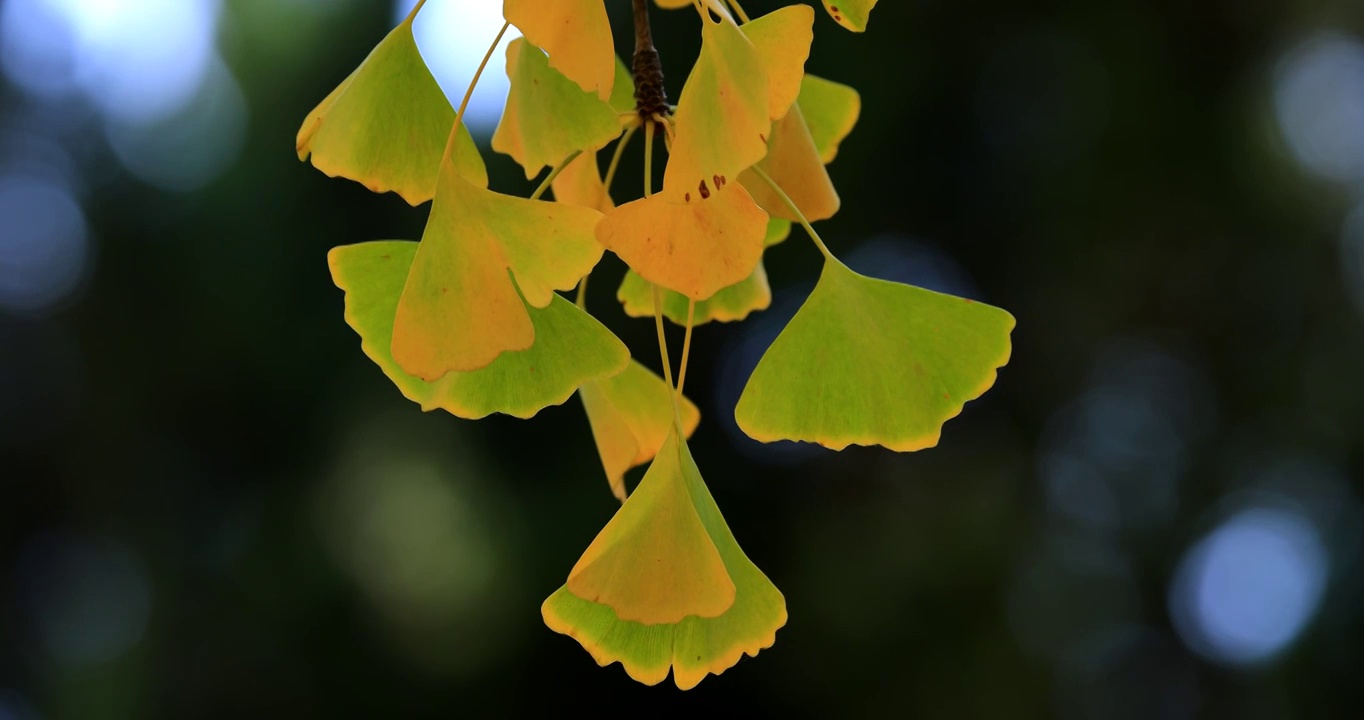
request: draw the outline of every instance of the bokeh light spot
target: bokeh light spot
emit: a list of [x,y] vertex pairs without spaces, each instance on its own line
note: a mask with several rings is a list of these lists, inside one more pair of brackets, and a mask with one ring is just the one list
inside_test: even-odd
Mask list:
[[86,272],[89,252],[86,220],[79,204],[68,189],[51,181],[13,173],[0,173],[0,216],[5,224],[0,233],[0,307],[20,314],[42,314],[73,296]]
[[1364,45],[1355,37],[1338,33],[1325,33],[1312,38],[1289,51],[1281,60],[1274,74],[1274,105],[1279,125],[1293,155],[1306,169],[1327,179],[1349,181],[1364,178]]

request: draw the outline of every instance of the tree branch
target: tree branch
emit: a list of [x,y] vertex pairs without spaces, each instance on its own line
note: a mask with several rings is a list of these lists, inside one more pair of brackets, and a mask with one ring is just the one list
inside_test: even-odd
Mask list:
[[651,120],[655,115],[666,116],[668,106],[660,57],[653,43],[649,15],[649,0],[633,0],[633,11],[635,31],[635,51],[633,59],[633,77],[637,112],[643,120]]

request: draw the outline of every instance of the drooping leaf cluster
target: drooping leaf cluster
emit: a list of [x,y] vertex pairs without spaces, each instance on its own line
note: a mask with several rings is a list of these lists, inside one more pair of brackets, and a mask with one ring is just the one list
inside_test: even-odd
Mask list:
[[[421,241],[386,240],[336,248],[328,255],[333,278],[345,294],[345,320],[360,336],[362,349],[410,400],[472,420],[497,412],[524,418],[580,394],[611,492],[624,503],[542,608],[549,628],[576,638],[602,666],[619,661],[634,679],[654,685],[670,673],[684,690],[771,645],[788,618],[783,595],[738,547],[686,446],[701,417],[682,391],[693,326],[738,321],[772,302],[763,255],[801,224],[826,260],[817,288],[759,362],[734,411],[740,428],[760,441],[799,440],[839,449],[855,443],[908,451],[936,445],[942,424],[990,387],[1009,354],[1013,317],[995,307],[856,274],[834,257],[810,224],[837,214],[842,204],[826,169],[858,119],[861,98],[850,86],[805,74],[816,16],[808,5],[791,5],[750,20],[736,1],[656,0],[664,8],[695,8],[702,46],[675,106],[640,99],[652,91],[636,57],[634,73],[616,55],[604,0],[503,0],[504,18],[523,33],[506,47],[505,68],[512,87],[491,147],[516,159],[530,179],[550,171],[531,198],[491,190],[480,152],[420,58],[411,27],[423,0],[305,120],[297,138],[298,154],[329,175],[351,178],[378,192],[395,192],[414,206],[432,201]],[[646,368],[584,307],[586,281],[607,249],[630,266],[616,294],[630,317],[654,317],[662,354],[663,378]],[[643,195],[617,205],[612,192],[623,147],[638,134],[645,144]],[[829,16],[851,31],[863,31],[876,0],[824,0]],[[687,329],[675,383],[663,333],[664,318]],[[654,147],[660,140],[668,152],[661,189],[650,187]],[[649,465],[633,493],[626,492],[625,472]],[[636,33],[639,52],[653,52],[652,40]],[[559,293],[578,288],[576,305]]]

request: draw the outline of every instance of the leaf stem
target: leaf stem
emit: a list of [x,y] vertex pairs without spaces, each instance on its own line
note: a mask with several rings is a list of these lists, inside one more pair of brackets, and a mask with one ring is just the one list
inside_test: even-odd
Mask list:
[[457,112],[443,155],[442,164],[450,161],[458,132],[463,123],[463,119],[473,92],[482,74],[495,50],[509,27],[509,23],[504,22],[484,56],[467,88]]
[[590,272],[588,274],[583,276],[580,281],[577,292],[575,303],[580,309],[585,309],[586,294]]
[[680,441],[683,437],[683,433],[677,392],[674,384],[671,370],[669,353],[667,348],[662,310],[661,290],[655,283],[652,288],[656,329],[659,342],[664,378],[669,389],[675,427]]
[[763,169],[755,165],[750,168],[755,174],[765,181],[795,215],[800,223],[826,259],[836,262],[840,262],[831,252],[814,229],[803,213],[789,196]]
[[639,126],[637,125],[631,125],[625,132],[618,142],[607,170],[603,183],[606,192],[609,199],[612,184],[622,157],[623,152]]
[[644,198],[650,198],[652,194],[653,152],[654,128],[654,121],[650,119],[645,121],[645,141],[643,183],[644,183]]
[[689,298],[688,314],[682,351],[682,356],[678,375],[677,392],[677,396],[682,396],[686,378],[688,365],[694,320],[695,300]]
[[581,149],[571,153],[562,160],[549,174],[529,197],[530,200],[537,200],[551,187],[552,183],[565,168],[582,153]]
[[747,23],[750,22],[750,18],[746,13],[737,0],[727,0],[728,3],[738,16],[743,23]]

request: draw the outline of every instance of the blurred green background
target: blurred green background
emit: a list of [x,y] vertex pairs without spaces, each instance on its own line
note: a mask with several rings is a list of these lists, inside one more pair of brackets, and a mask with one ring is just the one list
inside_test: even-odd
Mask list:
[[[1364,705],[1364,513],[1364,7],[1354,0],[881,3],[865,36],[852,36],[819,12],[809,71],[861,89],[863,118],[830,170],[845,202],[823,236],[856,270],[996,303],[1018,317],[1013,358],[990,393],[948,424],[939,447],[915,454],[760,445],[741,436],[731,411],[751,367],[814,284],[820,257],[799,233],[767,255],[775,303],[745,323],[698,329],[687,388],[704,413],[692,450],[741,545],[785,593],[791,618],[773,648],[688,692],[639,686],[542,625],[538,608],[615,510],[578,400],[531,419],[470,422],[418,411],[362,356],[324,262],[328,248],[377,238],[418,238],[426,212],[298,163],[292,141],[303,116],[361,60],[411,3],[385,0],[0,0],[0,718],[370,717],[733,712],[814,716],[1142,718],[1358,718]],[[419,42],[448,92],[458,94],[499,23],[493,0],[431,0],[418,25]],[[626,319],[612,297],[621,262],[607,256],[589,305],[650,367],[659,368],[650,321]],[[655,32],[674,99],[698,48],[695,14],[654,12]],[[478,92],[470,120],[486,148],[501,100],[494,81]],[[487,152],[495,188],[524,193],[532,186],[509,159]],[[606,0],[627,57],[628,2]],[[752,15],[783,3],[747,0]],[[623,167],[639,168],[638,142]]]

